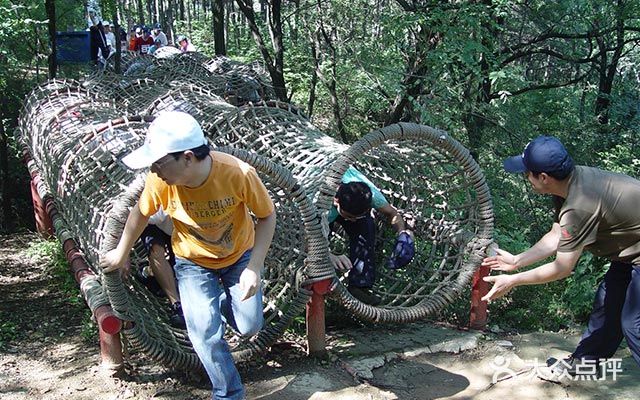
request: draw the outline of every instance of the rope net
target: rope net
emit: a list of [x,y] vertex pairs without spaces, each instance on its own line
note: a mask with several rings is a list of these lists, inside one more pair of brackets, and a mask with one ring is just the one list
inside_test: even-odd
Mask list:
[[[332,296],[357,317],[377,321],[409,322],[433,313],[454,299],[468,284],[491,239],[493,226],[492,203],[482,173],[466,149],[445,132],[415,124],[396,124],[370,133],[349,147],[321,132],[296,107],[276,100],[266,72],[258,63],[242,64],[221,56],[210,60],[198,54],[176,54],[168,50],[150,56],[123,54],[123,74],[116,74],[110,66],[82,81],[52,80],[34,89],[25,101],[18,131],[31,160],[28,168],[42,177],[38,190],[41,197],[53,199],[60,215],[53,222],[59,240],[74,239],[102,285],[92,303],[109,303],[118,317],[128,322],[124,333],[129,343],[165,364],[180,369],[201,368],[184,330],[169,325],[169,302],[151,292],[135,278],[124,279],[117,273],[103,274],[98,267],[99,255],[116,247],[131,206],[135,205],[143,187],[146,173],[128,170],[120,159],[143,143],[149,123],[162,111],[177,110],[188,112],[198,120],[215,149],[235,155],[253,166],[265,183],[277,207],[277,229],[267,258],[263,280],[265,327],[252,338],[241,338],[228,329],[235,359],[242,360],[268,348],[302,312],[311,295],[310,285],[317,281],[332,279]],[[377,185],[416,233],[416,258],[403,270],[388,271],[384,267],[396,234],[378,217],[377,280],[374,290],[384,300],[379,307],[368,306],[350,295],[329,260],[329,251],[345,251],[347,238],[339,229],[329,235],[326,216],[343,173],[353,165]],[[132,272],[149,264],[141,242],[131,252]]]

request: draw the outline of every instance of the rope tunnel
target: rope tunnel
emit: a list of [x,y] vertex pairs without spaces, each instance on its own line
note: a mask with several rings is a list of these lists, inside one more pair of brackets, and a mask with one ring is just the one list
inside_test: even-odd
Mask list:
[[[493,234],[492,202],[482,172],[467,150],[444,131],[409,123],[396,124],[369,133],[351,146],[340,143],[318,129],[296,107],[276,100],[265,71],[257,64],[241,64],[220,56],[211,60],[197,54],[158,53],[155,57],[126,54],[122,59],[127,72],[118,75],[109,68],[89,75],[84,81],[52,80],[34,89],[25,101],[18,130],[26,152],[30,155],[29,170],[40,174],[39,195],[53,200],[59,213],[53,223],[59,240],[73,238],[98,279],[90,304],[110,304],[118,318],[130,322],[123,331],[130,345],[168,366],[179,369],[192,369],[201,367],[185,332],[168,324],[168,301],[155,295],[134,278],[123,279],[118,273],[103,274],[97,266],[100,255],[116,246],[128,214],[142,191],[146,172],[129,171],[120,160],[144,141],[147,127],[157,114],[170,110],[186,111],[197,119],[215,149],[232,154],[255,167],[276,203],[277,226],[263,276],[265,326],[252,338],[241,338],[229,329],[227,334],[237,360],[247,359],[274,343],[297,316],[301,315],[311,295],[309,284],[328,279],[333,280],[331,296],[358,318],[381,322],[411,322],[439,311],[467,288]],[[340,228],[329,234],[327,215],[343,173],[353,165],[376,185],[416,234],[416,257],[403,270],[386,270],[383,262],[391,254],[395,233],[381,218],[377,219],[376,260],[378,277],[373,291],[382,298],[382,304],[374,307],[358,301],[345,289],[345,276],[335,271],[329,260],[329,252],[344,252],[348,241]],[[148,263],[142,243],[137,243],[131,254],[131,270],[141,268]]]

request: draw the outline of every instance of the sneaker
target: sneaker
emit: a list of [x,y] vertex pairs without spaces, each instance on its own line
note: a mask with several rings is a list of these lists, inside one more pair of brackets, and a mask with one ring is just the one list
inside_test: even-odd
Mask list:
[[186,329],[186,323],[184,317],[183,311],[180,302],[176,302],[170,306],[169,322],[171,326],[182,329]]
[[551,369],[551,373],[555,376],[562,377],[562,376],[579,377],[582,379],[591,379],[598,378],[600,369],[598,360],[581,358],[575,358],[572,354],[569,357],[559,360],[553,357],[549,358],[546,362],[548,367]]
[[164,290],[160,286],[155,277],[147,274],[145,269],[141,267],[135,274],[135,278],[147,288],[151,293],[157,297],[164,297],[165,295]]
[[370,289],[361,287],[349,286],[348,290],[355,298],[364,303],[369,305],[376,306],[381,303],[381,298],[370,291]]

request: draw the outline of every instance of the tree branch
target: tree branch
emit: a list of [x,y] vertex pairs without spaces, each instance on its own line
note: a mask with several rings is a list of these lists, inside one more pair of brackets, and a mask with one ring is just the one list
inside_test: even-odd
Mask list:
[[551,49],[545,48],[540,49],[534,49],[517,53],[516,53],[502,61],[501,66],[504,67],[514,61],[520,58],[531,55],[538,54],[543,54],[551,56],[555,58],[559,59],[573,63],[580,64],[588,63],[594,61],[598,57],[600,53],[597,53],[589,57],[581,58],[575,58],[569,57],[557,51]]
[[[546,84],[532,85],[528,87],[519,89],[514,91],[509,91],[510,95],[513,96],[519,95],[530,91],[551,89],[569,86],[581,81],[587,77],[591,70],[590,68],[588,71],[578,77],[565,82],[560,83]],[[490,94],[489,98],[492,100],[500,98],[500,92]]]

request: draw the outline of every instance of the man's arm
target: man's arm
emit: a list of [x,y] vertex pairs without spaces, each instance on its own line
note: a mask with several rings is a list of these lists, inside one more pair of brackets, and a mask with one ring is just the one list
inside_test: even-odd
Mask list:
[[583,250],[581,249],[570,252],[558,252],[554,261],[533,269],[511,275],[506,274],[494,276],[489,276],[482,279],[487,282],[493,283],[491,290],[481,299],[484,301],[490,301],[503,296],[516,286],[528,285],[545,283],[565,278],[570,275],[578,260]]
[[264,218],[258,218],[255,227],[255,240],[250,259],[245,270],[242,273],[240,279],[240,287],[244,290],[244,294],[242,300],[252,297],[259,290],[260,284],[260,278],[261,270],[264,265],[267,253],[271,244],[275,230],[276,224],[276,213],[275,209],[270,215]]
[[481,264],[484,266],[488,266],[492,269],[506,271],[514,271],[522,267],[524,267],[545,259],[555,254],[557,249],[560,238],[560,224],[554,223],[549,232],[544,235],[536,244],[524,252],[517,255],[514,255],[506,251],[500,249],[496,250],[498,254],[494,256],[486,257]]
[[129,253],[135,242],[140,236],[144,229],[147,225],[149,217],[144,216],[141,212],[138,204],[136,204],[130,212],[124,227],[123,233],[116,248],[108,252],[100,258],[100,266],[103,268],[104,272],[111,272],[123,267],[128,257]]
[[556,254],[557,249],[560,238],[561,229],[559,223],[554,223],[549,232],[544,235],[535,245],[528,250],[516,256],[516,264],[518,267],[522,267],[530,265]]

